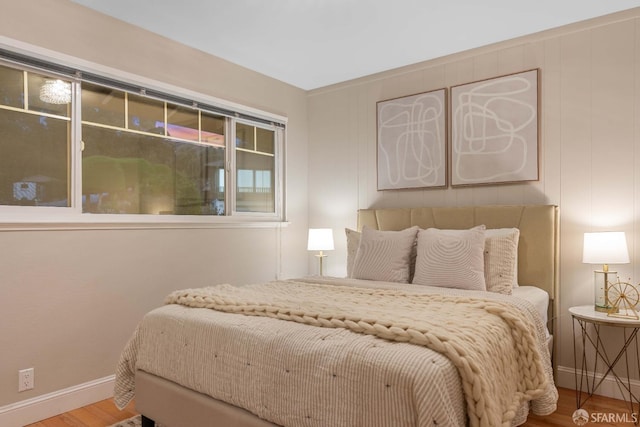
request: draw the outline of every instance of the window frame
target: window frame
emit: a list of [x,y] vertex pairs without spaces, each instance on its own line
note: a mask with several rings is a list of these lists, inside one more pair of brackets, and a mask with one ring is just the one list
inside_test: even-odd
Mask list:
[[[238,211],[236,209],[236,196],[237,192],[236,183],[236,174],[237,168],[226,168],[227,172],[228,184],[233,189],[230,195],[232,199],[229,203],[232,207],[231,216],[244,217],[249,217],[262,216],[267,219],[281,217],[283,214],[281,210],[284,204],[283,193],[282,194],[284,180],[282,174],[284,168],[283,155],[284,138],[283,131],[274,128],[274,181],[276,185],[274,197],[274,204],[275,208],[273,213],[261,213]],[[229,121],[229,128],[231,142],[236,140],[236,124],[240,123],[265,129],[270,129],[265,126],[240,119]],[[236,159],[237,150],[234,144],[229,151],[233,153],[227,153],[227,157],[233,166],[237,166]]]
[[[48,229],[71,228],[141,228],[278,227],[287,224],[285,198],[285,150],[287,121],[284,117],[143,77],[63,55],[41,48],[19,49],[0,40],[0,64],[23,70],[70,81],[72,86],[71,132],[69,146],[69,192],[70,207],[0,206],[0,228],[23,229],[44,228]],[[225,199],[225,215],[164,215],[142,214],[101,214],[83,213],[82,200],[82,109],[80,88],[82,81],[134,93],[124,88],[141,88],[139,94],[180,106],[190,106],[185,102],[175,102],[187,100],[204,112],[225,116]],[[238,212],[235,205],[235,135],[236,121],[274,131],[275,183],[275,212]],[[98,79],[116,82],[115,86],[106,84]],[[156,94],[166,95],[159,99]]]

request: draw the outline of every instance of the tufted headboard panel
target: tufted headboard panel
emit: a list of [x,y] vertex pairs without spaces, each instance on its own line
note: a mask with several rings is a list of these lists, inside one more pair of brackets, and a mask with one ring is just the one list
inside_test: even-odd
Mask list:
[[556,291],[558,276],[559,235],[558,230],[558,207],[553,205],[491,205],[487,206],[394,208],[390,209],[362,209],[358,211],[358,231],[365,225],[378,230],[401,230],[416,225],[421,228],[464,229],[483,224],[488,228],[509,228],[514,227],[520,229],[520,237],[518,249],[518,284],[536,286],[547,291],[552,299],[556,301]]

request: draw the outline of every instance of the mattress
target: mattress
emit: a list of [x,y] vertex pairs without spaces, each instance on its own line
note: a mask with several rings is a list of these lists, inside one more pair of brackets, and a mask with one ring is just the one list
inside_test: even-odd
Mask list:
[[[532,286],[520,286],[513,288],[512,293],[513,296],[524,300],[531,304],[535,309],[539,315],[542,321],[545,325],[548,324],[548,312],[550,296],[547,292],[539,288]],[[549,334],[548,328],[544,330]]]
[[[135,395],[133,376],[136,370],[141,370],[249,411],[261,418],[280,425],[339,426],[407,426],[420,425],[460,426],[466,424],[466,405],[458,371],[446,357],[430,349],[406,343],[385,341],[370,335],[358,334],[345,329],[320,328],[269,318],[247,316],[172,304],[155,309],[145,317],[125,350],[117,372],[116,403],[120,406]],[[478,297],[512,301],[536,319],[535,333],[544,349],[544,321],[533,304],[521,299],[479,291],[469,293]],[[336,285],[393,288],[399,286],[381,282],[313,278],[314,283],[319,281]],[[552,411],[558,395],[552,383],[548,395],[541,404],[539,412]],[[402,285],[403,289],[417,289],[421,292],[438,292],[465,295],[465,291]],[[517,424],[524,422],[529,405],[523,405],[512,423]],[[519,292],[525,296],[536,293],[524,290]],[[553,377],[548,363],[550,382]]]

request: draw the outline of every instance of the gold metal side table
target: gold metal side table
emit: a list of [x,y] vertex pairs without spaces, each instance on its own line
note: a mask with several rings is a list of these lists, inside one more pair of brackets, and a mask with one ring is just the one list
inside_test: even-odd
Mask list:
[[[609,374],[613,376],[621,394],[624,396],[631,414],[637,414],[640,410],[640,396],[633,392],[630,379],[629,358],[633,357],[637,361],[633,364],[638,367],[638,374],[640,378],[640,349],[637,336],[640,329],[640,320],[612,317],[605,313],[596,311],[593,305],[572,307],[568,310],[573,318],[574,357],[576,394],[576,405],[579,410],[593,395]],[[623,335],[623,345],[617,349],[609,348],[609,353],[602,340],[601,327],[617,327],[622,329]],[[624,359],[624,369],[626,369],[626,378],[621,378],[614,368]],[[587,348],[592,348],[595,352],[593,364],[589,365],[587,358]],[[595,378],[598,370],[598,361],[602,361],[605,371],[600,379]],[[581,360],[578,359],[577,339],[581,338],[582,348]],[[578,325],[580,334],[576,337],[576,324]],[[583,393],[583,386],[587,390]],[[610,353],[615,353],[611,358]],[[637,418],[633,421],[637,423]]]

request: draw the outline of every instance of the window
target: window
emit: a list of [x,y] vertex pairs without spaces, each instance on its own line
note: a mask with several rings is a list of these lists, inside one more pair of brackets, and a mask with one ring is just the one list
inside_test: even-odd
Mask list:
[[224,215],[225,188],[220,179],[225,169],[225,117],[205,113],[201,111],[90,84],[82,83],[82,135],[84,146],[82,153],[82,206],[85,213],[189,215]]
[[282,156],[284,133],[283,124],[162,93],[149,94],[123,83],[90,78],[66,77],[8,63],[0,64],[0,214],[10,212],[42,211],[42,207],[55,208],[81,216],[117,221],[121,218],[157,221],[158,216],[190,218],[219,217],[256,217],[282,219],[283,208],[280,193],[283,186]]
[[[6,67],[0,67],[0,155],[0,204],[8,206],[51,206],[66,207],[70,206],[70,172],[69,168],[71,139],[71,115],[69,105],[44,102],[40,97],[40,91],[46,84],[57,85],[65,90],[70,89],[70,82],[57,79],[48,79],[44,76]],[[42,99],[46,99],[45,92]]]
[[274,131],[242,123],[236,123],[236,165],[237,169],[236,202],[236,210],[242,212],[275,212],[275,184],[273,180],[275,175],[275,138]]

